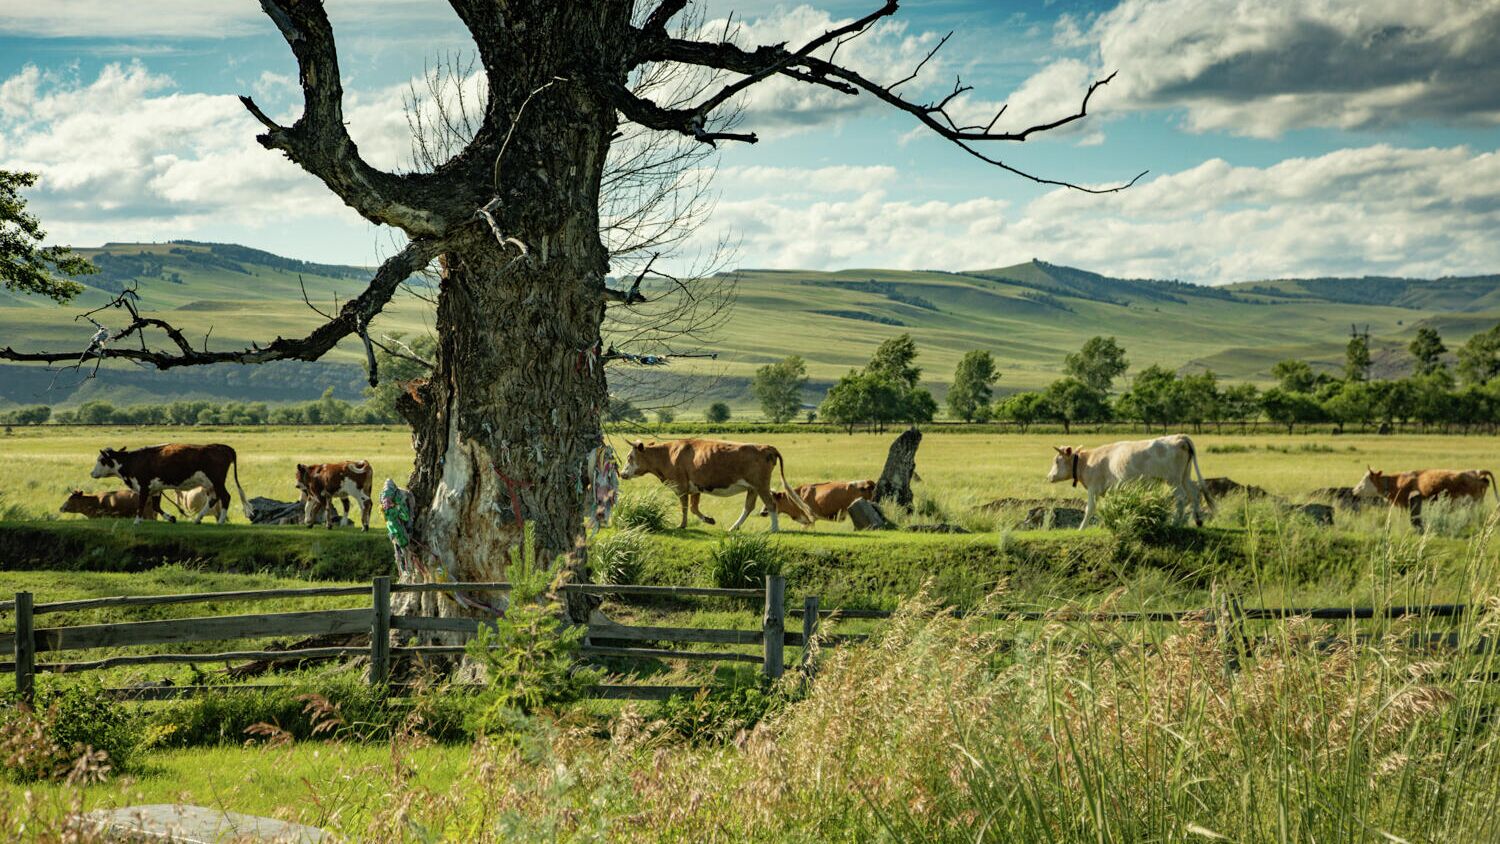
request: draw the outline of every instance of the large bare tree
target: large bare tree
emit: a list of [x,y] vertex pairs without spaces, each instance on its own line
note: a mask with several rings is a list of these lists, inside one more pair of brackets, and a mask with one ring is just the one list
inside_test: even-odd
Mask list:
[[[500,580],[527,524],[533,526],[539,552],[581,561],[591,457],[603,442],[600,415],[607,398],[602,330],[607,304],[641,296],[639,289],[606,285],[610,256],[601,232],[601,184],[611,148],[625,125],[709,144],[757,141],[722,120],[749,88],[777,78],[881,102],[986,163],[1037,182],[1094,190],[1025,173],[988,150],[997,144],[1020,142],[1081,119],[1101,79],[1080,94],[1080,105],[1055,119],[1011,132],[955,120],[948,109],[967,88],[959,84],[938,102],[921,102],[901,92],[912,76],[879,82],[838,61],[839,48],[898,11],[894,0],[795,46],[771,43],[747,49],[730,38],[687,38],[668,30],[689,0],[655,0],[639,10],[631,0],[448,0],[473,38],[487,82],[480,123],[463,149],[425,172],[387,173],[366,163],[344,125],[342,85],[334,33],[321,0],[261,0],[298,62],[305,109],[294,124],[278,125],[247,96],[243,104],[266,128],[258,142],[289,157],[365,218],[403,231],[410,241],[379,268],[366,289],[309,334],[226,352],[194,348],[180,330],[163,320],[137,314],[93,353],[159,367],[317,359],[351,334],[368,340],[368,326],[407,277],[436,261],[440,278],[436,310],[437,347],[432,378],[413,385],[400,405],[414,432],[416,465],[411,478],[416,542],[428,563],[462,579]],[[691,102],[665,102],[628,86],[633,70],[651,64],[701,67],[725,75]],[[0,358],[21,361],[72,362],[78,352],[21,352],[5,348]],[[168,344],[154,348],[145,337],[158,331]]]

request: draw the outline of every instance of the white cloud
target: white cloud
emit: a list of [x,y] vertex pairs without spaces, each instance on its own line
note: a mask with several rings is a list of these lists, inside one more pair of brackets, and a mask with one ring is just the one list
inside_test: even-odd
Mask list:
[[969,269],[1007,265],[1035,257],[1115,275],[1221,282],[1278,276],[1388,274],[1427,276],[1495,272],[1500,255],[1500,152],[1474,152],[1466,147],[1412,149],[1380,145],[1285,161],[1268,167],[1240,167],[1215,159],[1117,194],[1094,196],[1058,189],[1017,208],[993,199],[946,202],[894,199],[883,190],[867,190],[852,198],[802,204],[787,202],[770,186],[760,195],[722,202],[704,238],[731,232],[740,237],[747,264],[786,268],[836,269],[855,265],[904,268]]
[[[1186,109],[1188,127],[1270,138],[1300,127],[1366,128],[1399,125],[1423,120],[1486,125],[1500,124],[1500,0],[1257,0],[1126,0],[1096,19],[1087,34],[1101,68],[1120,71],[1102,106],[1124,108],[1180,107]],[[1072,20],[1058,28],[1058,38],[1079,42]]]
[[[189,38],[241,36],[270,30],[270,24],[258,3],[221,0],[153,0],[149,5],[111,0],[14,0],[0,6],[0,34],[79,38],[185,37]],[[446,4],[424,0],[334,0],[328,4],[331,16],[369,21],[403,21],[452,19],[453,14]]]

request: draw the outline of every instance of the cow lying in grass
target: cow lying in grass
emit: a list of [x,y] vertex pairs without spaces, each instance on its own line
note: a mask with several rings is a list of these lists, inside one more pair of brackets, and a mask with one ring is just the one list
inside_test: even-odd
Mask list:
[[[808,519],[813,518],[803,501],[786,481],[783,458],[773,446],[694,438],[661,443],[633,442],[629,458],[619,477],[627,480],[647,474],[657,477],[679,497],[682,514],[680,528],[686,528],[689,509],[707,524],[714,522],[698,511],[698,495],[705,494],[726,497],[742,492],[746,494],[744,510],[729,530],[737,530],[753,510],[757,497],[770,508],[773,501],[771,483],[773,470],[779,467],[783,486],[792,504]],[[779,530],[778,513],[774,508],[770,511],[772,533]]]
[[[800,524],[809,527],[817,520],[840,521],[844,519],[850,506],[860,499],[873,500],[877,481],[871,480],[814,483],[799,485],[795,491],[805,504],[808,515],[795,505],[785,492],[777,491],[772,493],[775,508],[783,515],[789,516]],[[772,510],[769,506],[763,506],[759,516],[768,516]]]
[[1476,503],[1482,502],[1488,489],[1500,502],[1500,490],[1496,490],[1495,477],[1489,470],[1471,470],[1461,471],[1430,469],[1394,474],[1388,474],[1367,467],[1367,472],[1352,492],[1356,498],[1383,498],[1394,506],[1409,507],[1412,495],[1420,493],[1425,502],[1444,497],[1453,500],[1466,500]]
[[[88,493],[74,489],[60,509],[60,514],[76,513],[90,519],[107,518],[129,518],[141,515],[140,501],[136,493],[130,490],[119,490],[106,492]],[[159,516],[170,522],[176,519],[161,510],[161,493],[151,495],[144,517],[154,521]]]
[[[1054,483],[1071,480],[1074,486],[1083,486],[1088,494],[1081,529],[1087,527],[1095,512],[1097,498],[1120,485],[1141,480],[1160,480],[1172,487],[1176,498],[1176,522],[1184,521],[1185,504],[1191,503],[1195,524],[1202,527],[1200,495],[1211,504],[1202,489],[1203,477],[1198,465],[1195,446],[1187,435],[1176,434],[1148,440],[1119,442],[1092,448],[1055,447],[1056,455],[1046,480]],[[1198,482],[1192,480],[1196,471]]]

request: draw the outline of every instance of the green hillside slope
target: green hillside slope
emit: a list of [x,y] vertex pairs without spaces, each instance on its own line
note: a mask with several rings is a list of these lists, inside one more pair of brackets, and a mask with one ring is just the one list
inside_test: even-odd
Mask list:
[[[676,382],[686,378],[734,404],[751,405],[747,385],[756,367],[794,353],[804,356],[815,386],[823,386],[866,361],[878,342],[905,331],[917,340],[927,381],[941,393],[961,355],[971,349],[990,349],[1001,363],[1003,392],[1043,385],[1058,376],[1063,356],[1096,334],[1116,336],[1127,349],[1133,368],[1156,363],[1187,371],[1210,368],[1227,378],[1265,381],[1274,362],[1293,355],[1331,369],[1339,366],[1351,323],[1371,329],[1378,375],[1398,375],[1407,365],[1404,347],[1419,326],[1436,327],[1451,347],[1500,320],[1500,276],[1443,279],[1335,278],[1259,281],[1211,288],[1171,281],[1124,279],[1038,261],[965,272],[866,270],[827,272],[746,269],[734,272],[738,299],[732,316],[710,348],[720,354],[715,361],[679,361],[654,376]],[[364,268],[311,264],[229,244],[110,244],[86,253],[105,269],[75,307],[0,294],[0,337],[16,347],[83,347],[90,332],[71,318],[77,311],[102,304],[125,283],[138,286],[146,310],[154,310],[217,348],[306,331],[321,320],[302,300],[302,287],[325,310],[361,290],[370,272]],[[357,396],[361,378],[359,348],[347,342],[322,362],[252,373],[239,366],[161,374],[130,368],[86,384],[44,390],[37,370],[0,369],[0,402],[67,404],[90,397],[178,395],[306,399],[332,385],[340,395]],[[431,321],[429,304],[403,295],[375,325],[377,332],[422,331]]]

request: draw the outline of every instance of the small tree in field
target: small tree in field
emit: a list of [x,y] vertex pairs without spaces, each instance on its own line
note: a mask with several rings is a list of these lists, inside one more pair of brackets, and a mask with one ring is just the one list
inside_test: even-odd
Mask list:
[[715,424],[721,424],[729,421],[731,417],[731,410],[728,404],[724,402],[714,402],[709,405],[705,412],[705,418],[707,422]]
[[1407,348],[1416,362],[1416,374],[1425,375],[1445,367],[1441,357],[1448,351],[1437,330],[1427,327],[1421,327]]
[[983,421],[989,417],[994,382],[999,378],[994,359],[989,351],[974,350],[965,354],[958,365],[946,400],[951,415],[966,421]]
[[1087,341],[1079,352],[1067,355],[1065,359],[1065,372],[1097,392],[1107,394],[1111,388],[1114,380],[1128,369],[1129,363],[1122,348],[1113,337],[1096,336]]
[[805,363],[800,356],[792,355],[777,363],[766,365],[757,369],[750,388],[759,401],[766,417],[778,425],[795,417],[801,409],[803,392],[808,382]]

